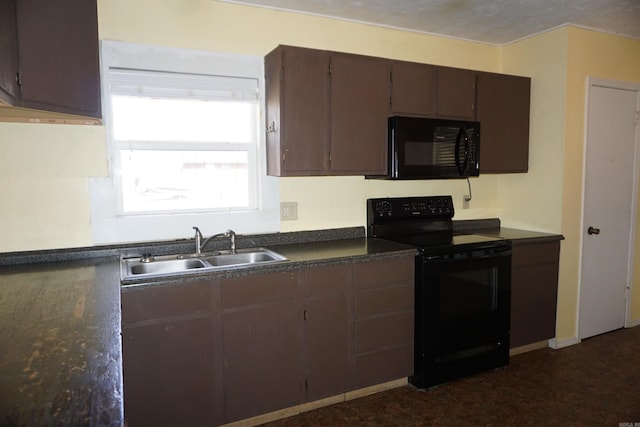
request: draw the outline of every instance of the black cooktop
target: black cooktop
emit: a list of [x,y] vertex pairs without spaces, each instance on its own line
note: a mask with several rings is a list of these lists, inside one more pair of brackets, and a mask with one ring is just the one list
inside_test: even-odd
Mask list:
[[494,246],[506,241],[500,238],[474,234],[441,234],[427,233],[425,234],[410,234],[382,236],[378,237],[418,247],[424,251],[441,250],[447,250],[449,249],[458,251],[469,250],[486,246]]
[[510,243],[500,238],[475,234],[460,234],[454,233],[452,219],[454,215],[453,202],[451,196],[428,196],[426,197],[411,197],[367,199],[367,232],[370,237],[375,237],[407,244],[420,248],[422,252],[433,251],[443,252],[472,250]]

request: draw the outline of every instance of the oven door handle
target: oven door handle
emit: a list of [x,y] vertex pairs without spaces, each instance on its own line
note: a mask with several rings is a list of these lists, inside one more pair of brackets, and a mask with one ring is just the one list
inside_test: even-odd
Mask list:
[[452,253],[448,254],[426,255],[427,254],[417,255],[421,258],[423,263],[439,263],[482,260],[491,259],[497,259],[512,256],[512,252],[511,248],[505,248],[505,249],[494,251],[480,255],[462,256],[458,253],[456,254]]

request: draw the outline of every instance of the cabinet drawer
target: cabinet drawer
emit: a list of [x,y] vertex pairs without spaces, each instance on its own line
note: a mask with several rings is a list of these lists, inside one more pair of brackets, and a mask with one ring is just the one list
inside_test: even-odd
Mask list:
[[359,292],[355,299],[355,314],[356,318],[372,315],[398,311],[404,311],[413,310],[414,304],[414,285],[408,286],[398,286],[379,289],[372,289]]
[[516,244],[512,246],[512,267],[515,268],[523,266],[550,263],[559,263],[560,242],[546,242],[544,243],[538,243]]
[[413,342],[414,318],[413,311],[401,312],[356,321],[355,328],[355,353],[358,354],[383,350],[390,347],[395,347],[408,344]]
[[204,281],[188,283],[165,285],[157,285],[135,289],[136,288],[124,288],[121,295],[122,313],[122,322],[126,324],[139,321],[193,314],[197,312],[208,311],[212,304],[212,283]]
[[227,279],[221,281],[221,294],[222,308],[227,309],[281,300],[288,298],[293,298],[298,296],[298,273],[288,272],[277,273]]
[[377,287],[395,283],[409,283],[413,284],[414,270],[414,257],[401,258],[361,263],[355,265],[355,289],[361,289]]
[[333,266],[309,269],[304,272],[305,296],[313,298],[337,294],[347,292],[351,286],[353,274],[352,269],[350,265]]
[[413,344],[384,350],[383,351],[356,356],[352,387],[353,390],[402,378],[407,377],[413,374]]

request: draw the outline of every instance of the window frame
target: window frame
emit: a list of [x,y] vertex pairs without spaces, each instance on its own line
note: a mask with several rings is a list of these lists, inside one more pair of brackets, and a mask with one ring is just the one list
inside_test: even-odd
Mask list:
[[[278,232],[280,228],[279,209],[279,183],[277,179],[266,175],[266,147],[265,134],[261,130],[265,129],[264,98],[264,66],[262,57],[197,50],[145,45],[105,40],[101,40],[101,71],[103,114],[108,165],[108,176],[90,179],[91,213],[91,225],[94,244],[133,242],[192,237],[192,226],[198,226],[206,236],[233,228],[238,234],[249,234]],[[256,182],[255,189],[257,196],[255,209],[226,209],[143,213],[139,212],[122,212],[119,198],[117,174],[120,174],[118,157],[120,152],[112,134],[112,117],[109,72],[111,68],[132,69],[196,75],[215,75],[256,79],[258,83],[258,116],[257,131],[258,145],[254,150]]]

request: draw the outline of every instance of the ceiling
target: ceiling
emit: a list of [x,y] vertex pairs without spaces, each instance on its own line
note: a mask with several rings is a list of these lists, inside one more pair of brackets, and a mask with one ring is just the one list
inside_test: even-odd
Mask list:
[[323,16],[474,41],[496,45],[502,45],[568,24],[640,39],[640,0],[221,0],[227,2]]

